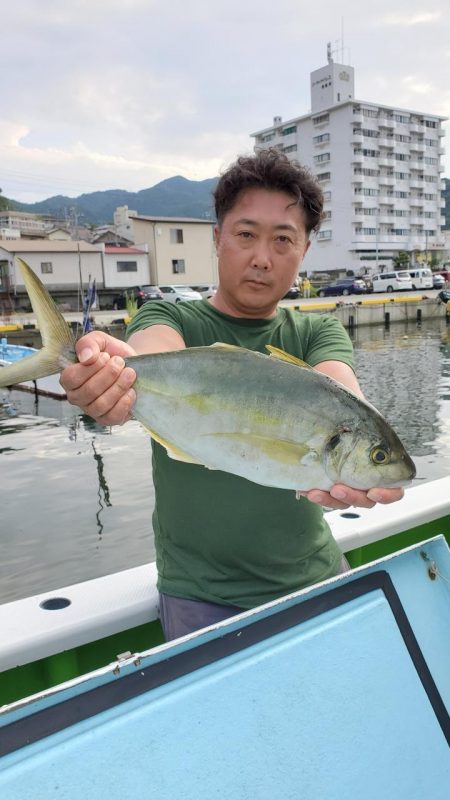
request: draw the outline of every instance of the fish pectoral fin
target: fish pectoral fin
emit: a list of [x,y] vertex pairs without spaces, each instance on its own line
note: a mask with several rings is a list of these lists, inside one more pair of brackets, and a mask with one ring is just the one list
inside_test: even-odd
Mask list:
[[303,367],[309,369],[313,368],[308,364],[302,360],[274,346],[270,345],[266,345],[266,349],[269,351],[270,355],[283,361]]
[[171,443],[168,442],[152,430],[146,426],[144,426],[152,438],[157,442],[164,447],[169,457],[178,461],[205,466],[200,462],[190,456]]
[[[317,456],[316,452],[306,444],[289,440],[272,438],[253,433],[231,433],[215,433],[207,434],[208,439],[210,437],[228,444],[233,444],[238,451],[239,446],[249,449],[259,451],[280,464],[289,464],[296,465],[309,456],[312,460],[316,460]],[[245,453],[241,454],[245,457]]]

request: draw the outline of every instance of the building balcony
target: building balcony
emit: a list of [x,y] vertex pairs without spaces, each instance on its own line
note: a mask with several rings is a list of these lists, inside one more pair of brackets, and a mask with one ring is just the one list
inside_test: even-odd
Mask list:
[[422,226],[424,225],[424,219],[423,217],[414,215],[410,217],[410,223],[411,225]]
[[410,145],[410,150],[416,152],[422,153],[426,150],[426,145],[422,142],[413,141]]
[[396,204],[397,198],[395,198],[380,190],[379,199],[378,197],[380,206],[388,205],[389,206],[393,206]]
[[409,201],[410,205],[416,207],[423,207],[424,201],[422,198],[418,198],[412,197]]
[[376,234],[368,235],[364,235],[355,233],[354,236],[353,240],[353,244],[366,243],[373,243],[375,244],[377,239]]
[[392,130],[395,128],[395,124],[394,120],[386,117],[380,117],[379,120],[378,127],[382,129],[384,128],[385,129]]
[[365,156],[361,153],[354,153],[352,156],[352,163],[357,164],[362,164],[365,160]]
[[394,148],[395,144],[395,141],[393,137],[387,137],[380,134],[379,138],[377,140],[377,144],[381,147],[390,148],[390,149]]
[[412,179],[411,179],[409,184],[411,189],[412,188],[421,189],[423,190],[424,186],[424,182],[420,180],[414,178]]
[[410,123],[409,125],[409,129],[411,133],[414,133],[423,134],[424,130],[424,128],[422,124],[414,123]]
[[354,124],[361,124],[361,126],[364,120],[364,118],[362,112],[355,112],[354,110],[354,112],[351,119],[351,123]]
[[390,186],[388,187],[394,186],[395,181],[394,176],[379,176],[378,181],[381,187],[382,186]]
[[416,160],[410,160],[409,165],[410,169],[415,170],[420,172],[423,171],[424,166],[423,162]]

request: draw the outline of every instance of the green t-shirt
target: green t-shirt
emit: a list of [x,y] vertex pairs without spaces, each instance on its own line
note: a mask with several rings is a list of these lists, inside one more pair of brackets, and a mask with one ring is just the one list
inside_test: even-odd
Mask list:
[[[341,554],[326,522],[321,508],[305,499],[297,500],[293,491],[264,487],[240,477],[171,459],[160,445],[153,442],[153,474],[155,493],[154,527],[159,590],[170,595],[250,608],[332,576],[338,571]],[[280,307],[272,320],[259,320],[236,318],[220,313],[205,300],[178,303],[149,302],[141,308],[128,327],[128,335],[156,324],[165,324],[179,332],[188,347],[210,345],[216,342],[224,342],[263,352],[269,343],[304,360],[312,366],[326,360],[337,360],[353,366],[352,344],[345,330],[338,320],[330,316],[304,314]]]

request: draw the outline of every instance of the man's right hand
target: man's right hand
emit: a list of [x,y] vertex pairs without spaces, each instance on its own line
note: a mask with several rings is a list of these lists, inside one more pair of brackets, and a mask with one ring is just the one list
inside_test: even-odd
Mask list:
[[65,368],[61,374],[60,381],[67,394],[69,402],[80,407],[83,411],[100,423],[106,425],[121,424],[131,418],[131,410],[136,398],[135,391],[131,388],[136,379],[135,371],[129,367],[125,367],[124,357],[137,355],[130,345],[101,331],[93,331],[80,338],[76,344],[76,351],[79,361]]

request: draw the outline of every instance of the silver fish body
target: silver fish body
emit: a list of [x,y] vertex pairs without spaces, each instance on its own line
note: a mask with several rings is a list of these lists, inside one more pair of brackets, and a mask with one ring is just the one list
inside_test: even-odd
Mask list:
[[414,465],[396,434],[376,409],[330,378],[310,368],[287,362],[276,355],[267,356],[241,348],[218,344],[211,347],[203,347],[125,359],[137,372],[135,415],[166,448],[172,457],[200,463],[210,468],[224,470],[264,485],[297,490],[328,489],[337,481],[363,490],[377,486],[393,486],[409,482],[415,473]]

